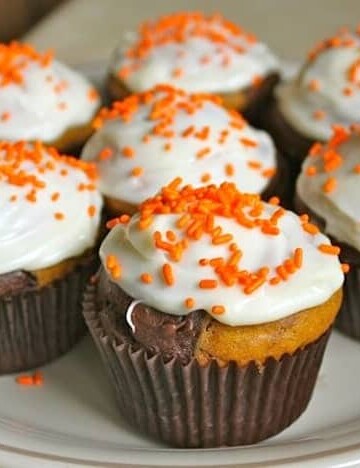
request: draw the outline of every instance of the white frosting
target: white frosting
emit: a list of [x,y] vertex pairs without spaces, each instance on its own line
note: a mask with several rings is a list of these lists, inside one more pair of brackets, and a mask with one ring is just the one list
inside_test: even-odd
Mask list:
[[[204,36],[193,36],[192,31],[198,25],[189,18],[185,20],[187,25],[184,31],[184,38],[182,42],[169,41],[162,44],[157,43],[162,37],[173,38],[182,29],[183,23],[168,27],[157,33],[157,28],[163,18],[148,27],[147,33],[129,34],[125,36],[122,44],[115,50],[111,62],[111,71],[116,76],[120,70],[120,77],[131,91],[136,92],[142,91],[160,83],[167,83],[184,89],[190,92],[214,92],[223,93],[235,91],[249,87],[256,77],[264,77],[272,72],[278,71],[279,65],[278,61],[265,44],[258,42],[251,36],[244,32],[232,32],[225,27],[221,16],[210,20],[204,17],[200,23],[203,28],[224,36],[225,42],[215,42]],[[152,37],[155,44],[146,54],[140,57],[128,57],[128,50],[133,48],[138,43],[143,43],[148,35]],[[130,74],[122,75],[121,70],[133,69]],[[175,69],[182,72],[181,76],[177,76]],[[234,50],[237,46],[241,48],[241,53]],[[173,14],[174,18],[182,14]]]
[[[94,114],[99,106],[99,99],[95,93],[91,95],[93,88],[89,81],[63,64],[53,60],[46,67],[34,60],[30,60],[27,65],[21,72],[23,79],[22,83],[10,83],[0,86],[0,116],[9,116],[4,119],[0,118],[0,138],[15,141],[20,140],[52,142],[61,137],[64,132],[73,127],[84,125],[90,123]],[[16,60],[20,61],[24,59],[20,54]],[[0,78],[2,78],[1,66],[0,68]],[[0,62],[2,57],[0,49]]]
[[315,54],[313,58],[308,60],[296,78],[289,82],[281,84],[277,90],[278,104],[282,114],[292,127],[307,137],[318,140],[326,141],[331,136],[333,124],[339,124],[347,126],[355,122],[360,122],[360,65],[354,81],[350,81],[350,70],[360,59],[360,36],[344,32],[336,38],[344,45],[333,47],[327,46]]
[[[329,240],[322,234],[310,235],[303,230],[299,218],[291,212],[287,212],[277,223],[281,231],[279,235],[264,235],[258,228],[248,229],[238,224],[231,218],[215,216],[215,225],[223,227],[223,232],[230,233],[243,253],[239,268],[254,272],[265,265],[270,267],[269,279],[276,274],[274,269],[292,254],[296,248],[303,247],[303,265],[285,281],[273,286],[267,282],[251,294],[245,294],[239,284],[228,287],[220,282],[218,288],[208,290],[199,288],[198,283],[203,278],[218,279],[212,267],[198,265],[201,258],[229,257],[229,244],[212,245],[210,238],[205,234],[199,241],[191,241],[180,262],[171,263],[176,280],[172,286],[165,286],[161,273],[164,262],[170,262],[167,253],[154,247],[153,237],[154,231],[160,231],[165,237],[165,232],[170,229],[181,239],[183,234],[176,226],[176,221],[180,217],[174,214],[156,215],[152,226],[144,231],[137,228],[139,218],[136,214],[126,226],[118,225],[112,229],[103,242],[100,251],[102,262],[111,277],[107,264],[107,255],[114,255],[121,266],[122,274],[119,279],[112,279],[129,295],[157,309],[173,315],[185,315],[191,311],[184,307],[184,298],[191,297],[195,300],[194,309],[203,309],[212,315],[212,306],[218,304],[223,305],[226,310],[222,315],[213,315],[215,319],[232,326],[271,322],[325,302],[342,285],[343,275],[337,256],[322,253],[318,249],[319,244],[328,244]],[[153,276],[152,284],[144,284],[139,278],[145,271]],[[277,208],[270,205],[265,205],[265,218],[269,218]]]
[[[220,105],[209,101],[204,102],[202,108],[191,114],[177,107],[182,102],[190,102],[189,94],[178,98],[167,107],[176,110],[173,123],[169,128],[175,133],[171,138],[151,134],[149,142],[144,143],[143,138],[159,122],[148,119],[151,111],[158,101],[166,97],[164,92],[156,92],[154,102],[140,105],[130,121],[125,121],[119,117],[113,120],[108,120],[89,140],[82,151],[81,159],[97,162],[100,177],[99,186],[102,193],[112,198],[124,200],[133,204],[137,204],[157,192],[162,187],[178,176],[182,177],[185,183],[203,186],[202,177],[205,173],[211,176],[210,182],[218,184],[225,180],[233,181],[241,190],[260,194],[269,183],[270,178],[265,176],[267,171],[276,168],[276,150],[269,135],[244,123],[242,130],[228,125],[236,118]],[[200,131],[205,127],[209,127],[209,134],[205,141],[196,137],[195,133]],[[108,159],[99,161],[99,156],[104,148],[110,149],[112,156]],[[123,147],[131,147],[134,151],[134,158],[124,157],[122,151]],[[144,170],[140,177],[131,176],[131,172],[134,167],[140,167]],[[240,142],[241,138],[249,139],[258,143],[255,148]],[[210,152],[202,158],[197,158],[197,153],[203,148],[210,148]],[[185,138],[182,134],[189,126],[194,126],[196,130]],[[219,144],[221,133],[225,128],[229,133],[224,142]],[[228,163],[234,167],[234,175],[227,175],[225,168]],[[261,168],[253,168],[248,165],[255,161],[261,164]],[[168,142],[171,146],[170,151],[164,148]]]
[[[36,202],[29,201],[26,197],[31,191],[33,187],[28,183],[23,186],[14,185],[7,180],[2,171],[7,166],[16,161],[16,158],[7,159],[5,150],[0,151],[0,274],[19,270],[32,271],[51,266],[71,257],[80,255],[89,248],[94,247],[98,234],[102,204],[101,196],[97,190],[78,190],[78,184],[93,184],[84,171],[70,165],[64,160],[54,160],[43,148],[41,162],[36,164],[28,159],[21,162],[17,172],[22,171],[28,176],[34,176],[39,180],[46,183],[46,187],[36,189]],[[43,173],[39,172],[40,167],[44,167],[48,161],[55,163],[55,170],[47,170]],[[58,220],[54,217],[57,212],[64,215],[64,219]],[[54,193],[58,193],[59,197],[55,202],[50,199]],[[94,216],[89,215],[88,210],[91,205],[95,211]],[[17,197],[16,201],[10,201],[13,196]],[[67,175],[61,175],[62,170],[66,171]]]
[[[325,221],[325,232],[332,236],[338,241],[346,243],[360,251],[360,174],[353,169],[360,164],[360,135],[354,132],[348,140],[335,149],[342,158],[342,164],[336,169],[330,172],[324,171],[324,156],[330,147],[325,145],[320,156],[308,156],[303,164],[302,171],[297,182],[297,192],[302,201],[313,211]],[[334,177],[337,183],[335,189],[329,192],[323,190],[324,185],[329,177]],[[310,167],[316,167],[316,175],[310,176],[306,174]]]

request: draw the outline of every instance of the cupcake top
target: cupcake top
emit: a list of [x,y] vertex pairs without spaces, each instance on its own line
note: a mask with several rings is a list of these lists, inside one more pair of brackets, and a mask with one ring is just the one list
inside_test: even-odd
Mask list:
[[9,44],[0,44],[0,139],[16,141],[22,139],[31,141],[40,140],[52,142],[61,137],[65,131],[73,127],[84,125],[90,122],[99,105],[99,99],[96,91],[89,82],[77,73],[55,60],[50,52],[40,53],[29,45],[13,42]]
[[233,326],[270,322],[325,302],[342,286],[343,272],[337,256],[339,248],[331,245],[327,237],[320,233],[317,227],[309,223],[307,215],[300,217],[275,205],[276,199],[269,203],[262,202],[258,195],[240,193],[232,183],[224,183],[220,186],[211,185],[195,189],[190,186],[179,187],[182,179],[178,178],[165,187],[158,195],[145,201],[140,208],[139,213],[130,218],[124,215],[108,224],[112,229],[101,245],[100,254],[103,265],[111,280],[116,283],[131,297],[164,312],[175,315],[185,315],[195,310],[204,310],[223,323]]
[[80,161],[68,156],[62,156],[53,148],[47,148],[38,142],[31,144],[20,142],[12,143],[0,141],[0,274],[18,270],[31,271],[52,266],[66,259],[80,255],[95,244],[98,233],[102,204],[101,196],[95,187],[96,171],[93,165]]
[[136,205],[156,192],[179,174],[187,184],[201,185],[210,181],[216,183],[226,180],[234,181],[242,190],[259,193],[263,191],[276,171],[276,152],[272,140],[265,132],[257,130],[249,126],[238,113],[226,110],[221,104],[219,98],[202,94],[189,94],[169,86],[161,85],[150,91],[131,96],[123,101],[114,103],[112,109],[103,109],[95,121],[97,131],[86,144],[81,156],[85,160],[91,160],[98,164],[100,176],[99,188],[108,197],[124,200]]
[[293,81],[280,85],[277,93],[280,110],[288,122],[297,130],[307,137],[324,141],[330,138],[333,124],[339,124],[347,126],[355,122],[360,122],[360,29],[353,33],[343,29],[336,36],[319,43],[309,54],[308,59],[298,75]]
[[267,75],[278,70],[278,61],[265,45],[257,41],[256,37],[218,14],[207,16],[201,13],[181,12],[163,16],[156,20],[143,23],[135,34],[129,34],[125,39],[125,44],[116,49],[111,62],[111,73],[121,79],[129,90],[136,92],[143,91],[159,83],[168,83],[191,92],[216,92],[223,93],[237,91],[259,83]]
[[359,204],[360,196],[360,126],[353,126],[350,130],[340,127],[335,127],[332,138],[325,144],[316,143],[312,147],[308,156],[303,164],[302,171],[297,182],[297,192],[301,200],[317,215],[325,221],[325,232],[334,237],[337,241],[346,243],[360,251],[360,208]]

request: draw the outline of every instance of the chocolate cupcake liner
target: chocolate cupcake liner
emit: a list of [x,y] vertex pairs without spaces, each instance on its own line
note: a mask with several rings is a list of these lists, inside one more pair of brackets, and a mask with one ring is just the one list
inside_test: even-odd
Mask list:
[[[340,242],[330,236],[330,238],[333,244],[340,246],[341,250],[340,257],[341,261],[350,265],[350,270],[345,276],[345,281],[343,287],[343,301],[335,322],[335,327],[343,333],[355,339],[360,340],[360,253],[354,248]],[[320,229],[324,230],[325,224],[324,220],[316,214],[301,200],[297,195],[294,200],[294,205],[298,213],[308,213],[312,221],[319,226]]]
[[346,275],[343,288],[344,292],[343,302],[335,323],[336,328],[347,335],[355,339],[360,340],[360,266],[350,265],[350,272]]
[[87,259],[70,273],[63,278],[41,288],[33,288],[21,293],[9,294],[0,297],[0,374],[4,374],[22,371],[37,367],[49,362],[68,351],[86,332],[86,328],[81,311],[81,302],[84,289],[90,275],[94,272],[96,265],[93,258]]
[[131,344],[119,343],[105,334],[99,316],[101,312],[95,309],[95,286],[88,286],[84,302],[84,314],[86,322],[103,360],[113,385],[121,413],[130,423],[143,432],[176,447],[214,447],[252,444],[279,433],[299,417],[306,408],[311,397],[331,329],[316,341],[291,355],[285,355],[278,361],[270,357],[260,368],[254,361],[242,368],[233,362],[221,367],[215,360],[202,367],[195,358],[185,365],[175,358],[165,363],[160,353],[153,355]]

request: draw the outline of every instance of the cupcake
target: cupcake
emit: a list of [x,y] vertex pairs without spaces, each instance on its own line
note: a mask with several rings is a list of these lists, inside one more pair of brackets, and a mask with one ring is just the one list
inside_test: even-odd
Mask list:
[[141,24],[136,34],[128,35],[122,45],[115,50],[111,59],[108,88],[114,99],[121,99],[131,93],[144,91],[158,84],[170,84],[190,92],[213,93],[221,95],[227,107],[237,109],[245,113],[248,118],[255,118],[263,104],[271,94],[274,86],[279,81],[279,64],[277,59],[264,43],[259,42],[253,34],[247,32],[219,14],[207,15],[197,12],[178,12]]
[[299,212],[307,211],[311,216],[314,222],[328,234],[335,242],[341,258],[345,265],[345,269],[349,270],[344,285],[344,301],[337,322],[338,328],[349,336],[360,339],[360,216],[359,208],[360,168],[360,126],[352,126],[351,131],[337,126],[331,139],[325,144],[317,143],[313,146],[303,164],[301,173],[297,182],[297,194],[296,205]]
[[309,54],[307,60],[296,77],[291,81],[281,84],[276,91],[276,98],[272,102],[264,116],[264,127],[269,130],[281,152],[286,155],[292,166],[295,173],[299,173],[301,164],[313,143],[317,141],[325,142],[330,138],[333,125],[338,124],[344,126],[360,121],[360,36],[359,31],[353,33],[343,29],[335,36],[322,42],[314,47]]
[[53,55],[49,52],[43,53],[38,52],[30,45],[13,42],[9,44],[0,44],[0,140],[17,141],[21,140],[34,141],[40,140],[55,147],[59,150],[70,153],[82,145],[91,134],[91,122],[100,104],[98,93],[90,83],[83,77],[63,64],[53,59]]
[[96,175],[93,165],[69,157],[61,156],[54,148],[46,147],[38,142],[33,144],[21,142],[0,142],[0,359],[0,375],[36,367],[46,363],[69,350],[85,332],[85,325],[82,318],[80,303],[84,285],[97,267],[96,256],[96,246],[99,229],[102,199],[94,184]]
[[139,212],[129,219],[122,217],[114,221],[113,228],[103,242],[100,251],[102,265],[95,283],[87,288],[84,305],[85,319],[110,375],[123,416],[140,430],[174,446],[183,447],[206,447],[251,444],[276,434],[292,423],[305,409],[311,397],[327,340],[341,302],[343,275],[340,263],[327,237],[320,233],[312,233],[307,222],[293,213],[273,204],[262,202],[258,195],[240,193],[232,183],[195,188],[188,185],[179,189],[180,180],[176,180],[141,205]]
[[224,180],[233,181],[243,190],[261,194],[266,197],[285,193],[287,179],[282,160],[277,154],[271,138],[264,132],[253,128],[235,111],[229,111],[222,106],[220,98],[201,94],[190,94],[166,85],[159,85],[151,90],[128,97],[123,101],[115,102],[110,109],[102,109],[94,123],[97,130],[84,147],[80,158],[96,163],[99,171],[99,187],[105,197],[105,201],[108,212],[116,216],[122,213],[134,213],[143,200],[157,193],[159,189],[178,176],[182,177],[185,183],[196,185],[203,185],[210,182],[219,183]]

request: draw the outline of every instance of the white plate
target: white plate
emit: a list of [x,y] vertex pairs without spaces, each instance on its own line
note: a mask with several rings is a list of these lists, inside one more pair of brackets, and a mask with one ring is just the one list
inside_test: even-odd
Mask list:
[[[44,368],[45,383],[43,387],[22,387],[16,384],[13,376],[0,378],[0,467],[26,468],[94,466],[108,467],[135,466],[216,466],[265,467],[270,466],[297,467],[339,467],[360,466],[360,376],[359,372],[360,354],[360,344],[335,333],[331,339],[312,401],[304,415],[288,429],[279,435],[255,446],[200,450],[171,449],[139,435],[120,418],[111,390],[97,353],[89,337],[84,340],[72,351],[54,363]],[[81,69],[97,83],[102,83],[105,67],[92,64]]]
[[43,369],[45,380],[44,387],[23,387],[16,384],[13,376],[0,378],[0,466],[12,467],[103,466],[143,465],[150,466],[224,466],[233,464],[237,466],[336,467],[360,466],[360,378],[359,374],[360,344],[335,333],[331,339],[314,396],[307,411],[289,428],[279,435],[260,444],[246,447],[200,450],[171,449],[139,435],[120,418],[111,390],[96,351],[89,336],[69,354]]

